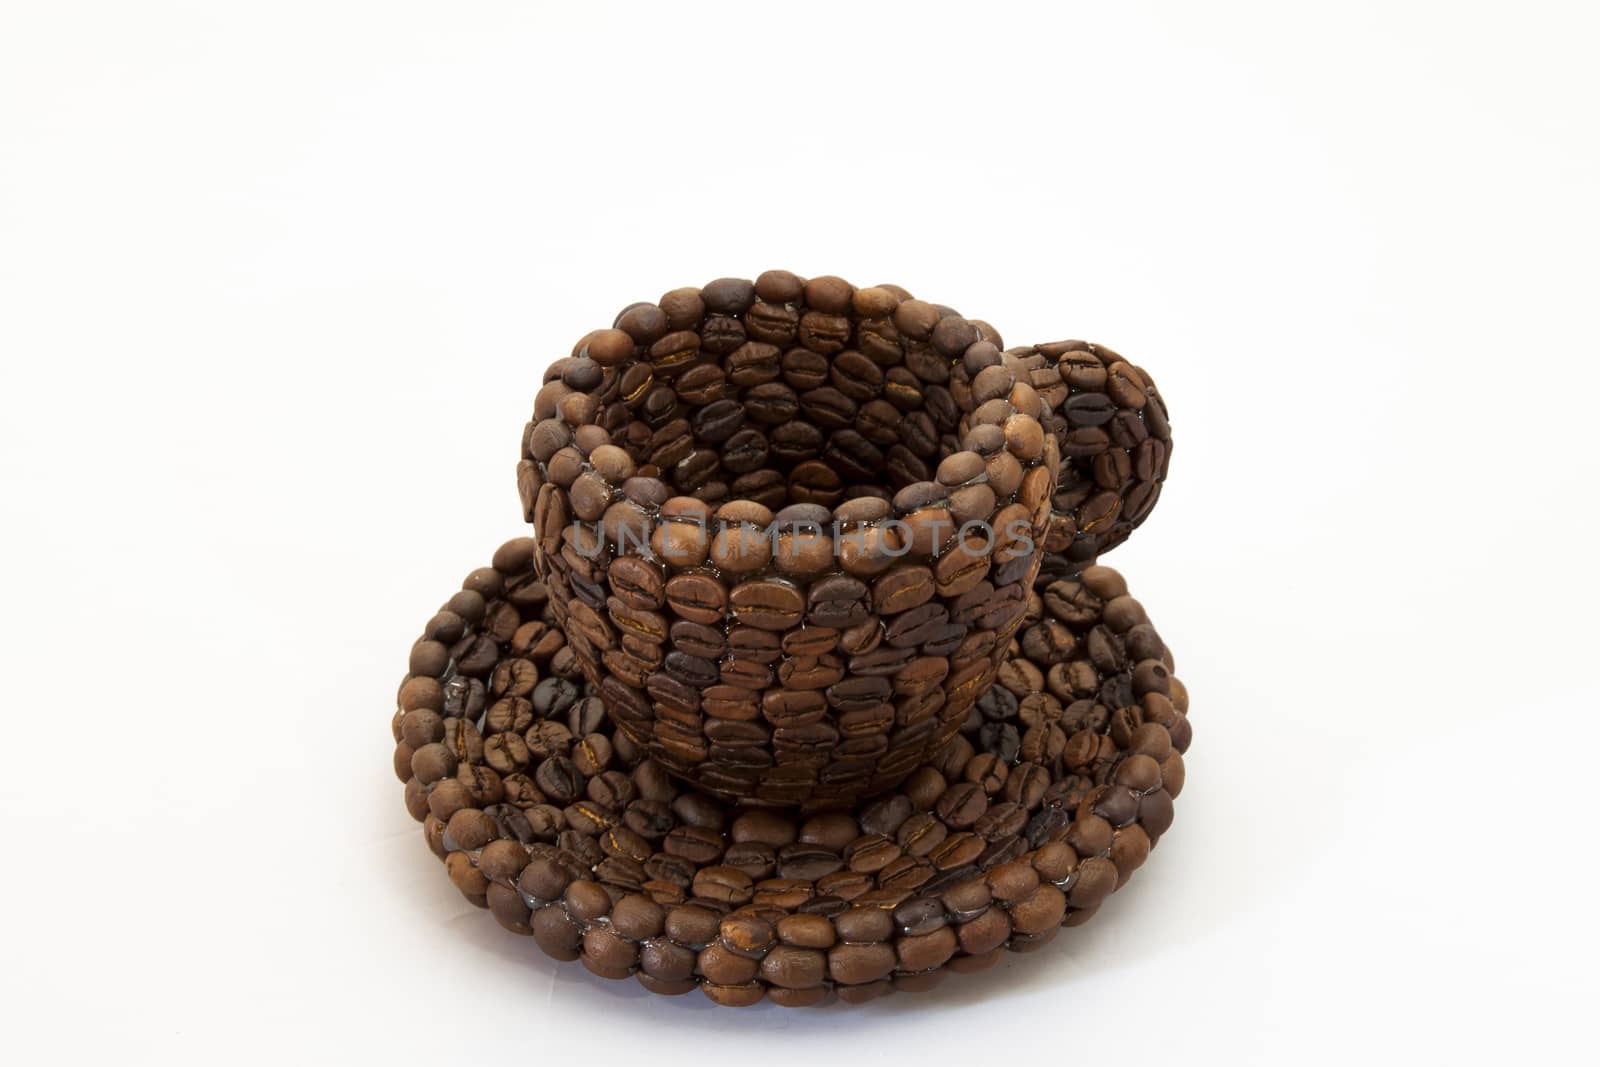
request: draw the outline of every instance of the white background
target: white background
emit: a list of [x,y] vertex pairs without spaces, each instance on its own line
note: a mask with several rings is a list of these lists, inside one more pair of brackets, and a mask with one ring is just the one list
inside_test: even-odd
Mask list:
[[[0,1051],[11,1062],[370,1062],[850,1064],[872,1062],[1506,1063],[1578,1057],[1594,1007],[1594,507],[1600,160],[1593,18],[1582,4],[1272,4],[420,4],[6,3],[0,26],[0,323],[5,712]],[[1045,952],[860,1009],[720,1011],[698,995],[665,1000],[548,960],[462,901],[424,846],[390,770],[389,714],[410,641],[432,610],[520,524],[512,471],[543,365],[632,300],[768,266],[899,284],[997,324],[1010,344],[1080,336],[1111,344],[1154,372],[1175,416],[1173,479],[1151,522],[1114,558],[1176,651],[1197,731],[1176,825],[1129,888]]]

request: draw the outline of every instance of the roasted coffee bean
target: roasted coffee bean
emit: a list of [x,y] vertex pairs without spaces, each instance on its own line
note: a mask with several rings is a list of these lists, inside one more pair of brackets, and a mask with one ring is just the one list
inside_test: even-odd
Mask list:
[[540,841],[553,841],[565,828],[565,818],[560,809],[548,804],[541,804],[524,810],[530,829],[535,838]]
[[725,866],[741,871],[754,883],[763,881],[773,876],[776,872],[776,852],[769,846],[757,843],[732,844],[725,850],[722,861]]
[[567,827],[591,836],[598,834],[615,825],[617,820],[615,809],[588,801],[579,801],[564,808],[562,813]]
[[830,386],[820,386],[804,390],[799,397],[800,409],[806,420],[827,431],[839,431],[851,426],[855,421],[859,409],[857,403],[841,391]]
[[892,568],[874,582],[872,588],[872,603],[875,611],[883,615],[895,614],[921,605],[933,597],[935,592],[933,572],[926,566],[908,564]]
[[910,937],[916,937],[931,933],[946,926],[948,921],[944,903],[936,897],[915,897],[894,908],[893,916],[901,934]]
[[570,758],[580,774],[586,779],[594,777],[604,772],[612,762],[614,751],[610,740],[602,734],[590,734],[574,745]]
[[695,877],[693,887],[694,895],[716,903],[738,905],[748,902],[753,895],[753,884],[750,878],[742,872],[730,867],[719,866],[702,868]]
[[722,444],[741,428],[745,418],[745,408],[734,399],[719,399],[697,409],[691,421],[696,439],[712,444]]
[[[943,603],[935,601],[901,613],[890,620],[885,629],[884,638],[890,648],[898,650],[909,650],[930,642],[938,643],[951,636],[948,610]],[[960,636],[965,637],[964,628]]]
[[826,875],[844,869],[845,862],[838,852],[833,849],[818,845],[804,844],[793,844],[781,848],[778,853],[778,871],[781,877],[814,881]]
[[987,798],[980,787],[969,782],[962,782],[950,787],[940,798],[935,808],[936,815],[949,827],[963,829],[974,824],[987,808]]
[[948,826],[930,812],[923,811],[912,815],[903,822],[896,832],[896,841],[907,854],[918,857],[927,856],[948,837]]
[[845,848],[843,858],[850,870],[860,873],[876,873],[900,855],[901,851],[892,839],[880,834],[868,834],[857,839]]
[[803,348],[794,348],[784,354],[782,360],[782,375],[786,383],[797,392],[803,392],[821,387],[828,381],[830,364],[825,355]]
[[646,609],[660,608],[664,601],[664,580],[659,566],[636,556],[624,556],[613,561],[608,568],[607,575],[613,593],[631,606]]
[[[675,464],[671,471],[672,482],[682,492],[693,492],[711,481],[719,468],[720,460],[717,452],[709,448],[696,448]],[[607,521],[616,523],[618,531],[626,531],[630,537],[629,544],[642,544],[648,531],[644,517],[635,520],[630,513],[608,509]],[[609,538],[620,547],[622,543],[620,533]],[[603,521],[603,529],[608,528]]]
[[[819,457],[826,442],[826,436],[823,431],[809,422],[797,421],[787,421],[773,427],[767,432],[769,453],[772,458],[794,464],[811,460]],[[783,475],[773,472],[781,480]]]
[[838,354],[832,361],[829,371],[829,379],[835,388],[852,399],[861,402],[872,400],[882,394],[884,382],[884,370],[861,352],[846,351]]
[[663,850],[670,854],[684,858],[698,865],[709,864],[720,858],[725,848],[721,834],[711,828],[689,825],[681,825],[671,830],[664,839]]
[[837,983],[844,985],[855,985],[875,981],[888,975],[895,968],[897,961],[895,951],[888,943],[876,942],[837,945],[827,953],[829,976]]
[[722,527],[715,536],[710,546],[709,560],[713,566],[730,575],[750,574],[765,569],[771,560],[772,543],[764,528],[747,523]]
[[729,386],[724,368],[714,364],[699,364],[685,371],[674,380],[673,389],[679,399],[689,405],[699,407],[730,397],[734,391]]
[[728,601],[728,593],[722,585],[709,575],[689,573],[675,575],[666,584],[665,591],[668,607],[677,615],[690,621],[710,625],[722,622]]
[[780,351],[774,344],[764,343],[764,339],[748,342],[736,349],[725,358],[725,365],[730,383],[741,388],[749,388],[775,381],[780,373]]
[[[613,769],[604,771],[588,780],[585,793],[589,800],[613,811],[621,809],[633,801],[637,795],[637,791],[629,777],[621,771]],[[626,747],[626,736],[618,733],[612,748],[620,754]]]
[[808,461],[795,466],[788,479],[788,493],[791,500],[801,503],[814,503],[831,506],[842,499],[843,483],[838,474],[828,464],[818,461]]
[[1015,762],[1020,752],[1021,739],[1015,725],[1009,722],[991,722],[984,725],[979,732],[979,745],[985,752],[994,755],[1003,765]]
[[551,677],[543,680],[533,689],[531,696],[534,713],[541,718],[554,718],[564,716],[580,698],[580,688],[572,681],[559,677]]
[[748,417],[764,425],[774,426],[791,421],[799,413],[799,400],[795,390],[785,383],[770,382],[754,386],[744,394],[744,408]]
[[714,662],[720,657],[726,646],[724,637],[720,629],[685,620],[679,620],[671,624],[669,631],[669,641],[675,650],[685,656],[690,656]]
[[739,622],[764,630],[784,630],[798,624],[806,607],[804,595],[793,585],[774,578],[741,583],[728,594],[728,604]]
[[516,733],[508,732],[495,735],[486,741],[484,747],[484,757],[489,766],[502,775],[509,774],[522,770],[528,764],[530,757],[529,749],[524,739]]
[[599,697],[587,697],[572,704],[568,710],[566,723],[573,736],[580,737],[595,734],[603,724],[605,716],[604,702]]
[[721,461],[723,468],[735,474],[749,473],[759,469],[767,462],[769,454],[769,444],[767,436],[758,429],[748,427],[734,431],[722,445]]
[[884,467],[884,453],[854,429],[845,428],[834,431],[823,453],[823,459],[848,478],[855,480],[870,480]]
[[539,789],[554,802],[560,804],[570,803],[583,793],[584,780],[575,763],[569,758],[562,756],[551,756],[540,763],[534,775],[534,780]]
[[636,799],[629,803],[623,813],[623,823],[631,830],[647,841],[659,841],[674,828],[676,821],[668,807],[663,802],[647,799]]
[[752,959],[760,959],[776,947],[778,940],[776,930],[772,923],[757,915],[745,912],[730,915],[724,918],[719,926],[718,939],[722,946],[736,955]]
[[554,721],[547,720],[535,722],[525,733],[524,738],[529,748],[532,759],[542,760],[558,755],[566,755],[570,750],[575,735],[565,724]]
[[814,625],[839,629],[846,629],[866,621],[869,616],[868,587],[858,579],[844,575],[834,575],[820,580],[812,585],[807,595],[807,621]]

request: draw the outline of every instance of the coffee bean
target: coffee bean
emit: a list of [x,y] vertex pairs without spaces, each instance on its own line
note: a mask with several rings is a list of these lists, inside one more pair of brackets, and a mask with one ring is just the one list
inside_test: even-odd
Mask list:
[[[604,771],[588,780],[585,794],[591,802],[613,811],[624,808],[636,798],[637,791],[629,777],[621,771],[613,769]],[[634,758],[627,754],[628,744],[625,734],[617,733],[612,747],[622,760]]]
[[926,566],[908,564],[892,568],[872,584],[872,602],[875,612],[885,615],[906,611],[927,602],[935,593],[933,572]]
[[799,314],[794,308],[787,305],[799,297],[769,287],[768,293],[762,293],[760,279],[757,280],[757,294],[761,298],[746,311],[744,321],[747,332],[762,341],[786,345],[793,342],[798,328]]
[[747,902],[753,895],[753,885],[751,879],[742,872],[729,866],[703,867],[695,877],[693,887],[696,896],[714,902],[737,905]]
[[812,881],[845,868],[844,859],[833,849],[817,845],[794,844],[781,848],[778,854],[778,870],[782,877]]
[[577,960],[578,948],[582,941],[583,929],[575,919],[568,915],[565,909],[559,905],[551,904],[533,911],[531,926],[540,949],[554,959],[568,961]]
[[1116,403],[1109,397],[1101,393],[1084,393],[1070,397],[1062,411],[1071,427],[1098,427],[1110,422],[1117,409]]
[[597,697],[587,697],[576,702],[568,709],[566,724],[572,735],[578,737],[596,734],[603,724],[605,716],[604,702]]
[[788,350],[782,357],[781,370],[784,381],[795,391],[802,392],[818,388],[825,384],[829,377],[830,363],[825,355],[802,348]]
[[570,759],[563,756],[552,756],[540,763],[534,775],[534,781],[543,793],[557,803],[570,803],[582,794],[584,781],[575,763]]
[[[900,971],[933,972],[950,960],[959,947],[956,932],[948,928],[941,928],[922,935],[902,938],[895,943]],[[896,978],[897,988],[905,988],[904,979]]]
[[606,573],[613,593],[631,606],[646,609],[660,608],[664,602],[664,580],[659,567],[637,556],[625,556],[612,561]]
[[859,873],[874,873],[881,870],[890,862],[901,854],[899,848],[892,839],[880,834],[867,834],[845,847],[843,859],[850,869]]
[[840,985],[854,985],[875,981],[888,975],[894,968],[897,962],[895,951],[890,945],[881,942],[837,945],[827,953],[829,976]]
[[756,915],[747,913],[736,913],[723,919],[719,928],[719,940],[723,947],[736,955],[751,959],[760,959],[777,946],[777,935],[773,924]]
[[822,458],[846,477],[858,481],[872,480],[883,469],[885,461],[883,452],[853,428],[844,428],[835,430],[824,450]]
[[564,716],[580,697],[579,687],[572,681],[558,676],[542,679],[532,691],[531,699],[534,713],[542,718],[554,718]]
[[831,355],[840,351],[844,348],[851,334],[851,324],[847,315],[824,312],[820,310],[811,310],[801,315],[797,339],[810,350],[826,355]]
[[783,945],[771,950],[761,962],[760,971],[763,978],[775,986],[787,989],[808,989],[821,986],[828,975],[828,957],[820,949]]
[[921,936],[942,928],[948,924],[944,903],[935,897],[916,897],[894,908],[893,917],[903,935],[911,937]]
[[542,761],[556,755],[566,755],[570,750],[574,735],[567,725],[554,721],[536,721],[523,736],[530,750],[530,758]]
[[764,579],[741,583],[728,594],[728,602],[735,617],[739,622],[764,630],[775,631],[787,629],[798,624],[804,613],[806,599],[794,585],[775,579]]
[[969,782],[962,782],[949,788],[939,799],[935,811],[940,820],[952,828],[966,828],[976,822],[987,806],[987,799],[981,788]]
[[[826,441],[826,435],[810,422],[788,421],[772,427],[768,432],[769,450],[771,458],[795,464],[814,459],[820,455]],[[783,481],[781,473],[772,472],[776,478]]]
[[896,832],[896,841],[907,854],[922,858],[932,853],[948,837],[948,826],[930,813],[924,811],[912,815],[903,822]]
[[799,413],[799,400],[795,390],[786,384],[778,382],[768,382],[750,388],[744,395],[744,406],[747,416],[762,424],[774,426],[791,420]]
[[708,625],[722,622],[728,602],[728,595],[724,587],[713,578],[705,574],[686,573],[676,575],[666,582],[665,591],[668,607],[677,615],[687,620]]
[[796,465],[788,479],[789,498],[796,502],[821,504],[830,507],[842,498],[843,484],[838,474],[827,464],[817,461],[809,461]]

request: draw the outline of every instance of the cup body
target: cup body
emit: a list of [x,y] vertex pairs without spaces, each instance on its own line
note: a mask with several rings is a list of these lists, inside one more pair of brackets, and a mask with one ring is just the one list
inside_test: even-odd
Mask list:
[[898,784],[952,738],[992,679],[1022,620],[1052,527],[1060,456],[1058,437],[1040,424],[1051,411],[1026,376],[1047,358],[1002,353],[991,328],[885,287],[857,291],[837,278],[794,284],[765,275],[755,283],[727,280],[626,310],[614,329],[594,332],[551,368],[525,436],[519,482],[558,620],[621,734],[675,774],[726,800],[814,809],[841,807]]

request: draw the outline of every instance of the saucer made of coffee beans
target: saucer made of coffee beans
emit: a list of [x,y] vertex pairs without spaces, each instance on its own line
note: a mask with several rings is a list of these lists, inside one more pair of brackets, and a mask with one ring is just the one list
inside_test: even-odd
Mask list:
[[405,803],[458,891],[514,933],[531,936],[548,955],[665,995],[700,990],[717,1004],[860,1002],[894,990],[926,990],[949,972],[985,970],[1004,950],[1029,951],[1088,919],[1139,867],[1171,824],[1190,738],[1187,691],[1172,673],[1172,657],[1118,573],[1099,565],[1064,578],[1068,563],[1048,561],[996,678],[949,742],[895,790],[825,814],[733,808],[682,783],[613,728],[552,616],[547,588],[534,571],[535,543],[524,537],[504,544],[429,621],[413,649],[392,724],[395,772],[405,784]]
[[[1144,373],[1100,346],[1072,341],[1005,351],[994,328],[889,285],[858,289],[841,279],[769,271],[756,280],[725,279],[623,309],[612,329],[591,332],[547,372],[524,436],[518,482],[556,601],[557,620],[621,730],[674,772],[721,797],[760,804],[839,807],[898,783],[951,737],[997,669],[1045,550],[1078,569],[1123,540],[1154,505],[1166,470],[1170,437],[1161,398]],[[838,542],[820,533],[832,522],[848,533]],[[780,657],[792,677],[775,676]]]

